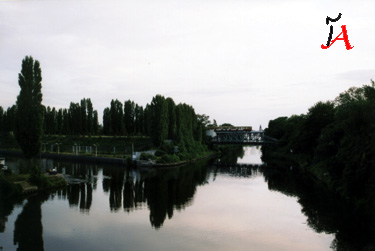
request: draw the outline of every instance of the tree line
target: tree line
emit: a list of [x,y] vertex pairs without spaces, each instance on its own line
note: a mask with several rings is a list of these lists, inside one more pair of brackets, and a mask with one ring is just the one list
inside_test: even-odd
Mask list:
[[[92,102],[90,98],[84,98],[78,103],[71,102],[69,108],[62,108],[58,109],[48,106],[42,106],[43,133],[50,135],[88,135],[139,136],[150,136],[153,142],[156,146],[160,146],[167,139],[183,143],[183,145],[191,145],[194,140],[201,143],[205,133],[204,128],[209,122],[208,116],[196,114],[192,106],[185,104],[176,104],[171,97],[166,98],[160,95],[156,95],[152,100],[150,104],[147,104],[145,109],[133,101],[128,100],[123,103],[116,99],[110,102],[110,106],[105,108],[103,112],[103,126],[98,123],[98,111],[94,110]],[[15,131],[16,125],[16,117],[17,105],[14,105],[5,110],[0,106],[0,132],[7,133]]]
[[98,118],[98,113],[94,108],[90,98],[84,98],[78,103],[71,102],[69,108],[62,108],[58,109],[49,106],[45,107],[42,103],[42,75],[39,61],[35,60],[30,56],[26,56],[23,60],[18,82],[21,89],[15,105],[9,107],[6,111],[0,106],[0,133],[14,134],[17,141],[27,159],[31,159],[40,153],[41,145],[41,138],[43,134],[52,135],[80,135],[85,136],[97,135],[132,136],[136,135],[149,137],[154,145],[159,149],[160,157],[164,157],[163,162],[173,162],[198,157],[207,150],[205,139],[205,126],[210,123],[207,115],[196,114],[193,107],[184,103],[176,105],[172,98],[159,95],[154,96],[149,104],[144,108],[129,99],[123,103],[116,99],[110,102],[110,106],[103,110],[103,126],[99,125]]
[[296,115],[289,117],[280,117],[270,121],[265,133],[269,136],[279,139],[279,147],[271,151],[278,152],[280,156],[288,156],[305,169],[310,171],[322,180],[333,190],[339,193],[344,197],[352,199],[365,207],[375,208],[375,126],[375,85],[372,80],[372,86],[353,87],[342,93],[334,101],[319,102],[310,108],[306,114]]
[[[78,103],[71,102],[68,109],[64,108],[56,109],[55,107],[51,108],[50,106],[41,106],[42,124],[42,130],[44,134],[55,135],[98,135],[100,126],[98,122],[98,112],[94,109],[91,100],[84,98]],[[5,133],[10,133],[15,131],[17,122],[16,119],[17,105],[14,105],[5,110],[0,106],[0,132]],[[20,123],[24,123],[21,120]]]

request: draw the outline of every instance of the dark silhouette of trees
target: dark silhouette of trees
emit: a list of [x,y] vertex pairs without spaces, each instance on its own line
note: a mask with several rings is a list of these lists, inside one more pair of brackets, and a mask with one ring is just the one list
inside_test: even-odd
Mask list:
[[135,131],[135,105],[134,101],[129,100],[124,102],[124,121],[126,133],[128,135],[133,135]]
[[[375,86],[364,86],[360,88],[353,87],[342,93],[332,102],[319,102],[309,109],[308,114],[295,115],[288,118],[282,117],[270,121],[268,127],[265,131],[266,135],[279,139],[279,145],[276,151],[279,156],[290,156],[292,161],[296,162],[304,168],[317,176],[328,185],[330,189],[351,200],[358,207],[370,212],[375,210],[375,158]],[[263,148],[263,152],[267,156],[267,148]]]
[[27,56],[23,59],[21,72],[19,75],[20,94],[18,95],[17,100],[15,131],[16,138],[26,158],[31,158],[37,156],[40,151],[40,142],[43,131],[43,107],[41,103],[42,101],[41,83],[42,79],[40,65],[39,61],[35,61],[31,56]]
[[64,109],[60,108],[57,112],[56,108],[52,108],[49,106],[43,109],[44,125],[44,133],[47,134],[52,135],[56,134],[61,135],[96,135],[98,132],[98,118],[97,111],[93,109],[93,105],[90,99],[83,98],[79,103],[75,103],[71,102],[69,109]]
[[123,115],[123,107],[122,103],[118,100],[117,99],[111,101],[110,109],[111,121],[111,131],[112,135],[123,135],[124,130]]
[[[130,99],[122,103],[118,100],[111,100],[110,106],[104,109],[103,114],[103,123],[102,128],[99,124],[98,119],[98,112],[94,109],[91,99],[82,98],[80,102],[71,102],[68,108],[58,108],[41,106],[43,122],[43,133],[49,135],[92,135],[135,136],[148,136],[156,147],[162,147],[167,140],[168,144],[163,151],[170,154],[174,153],[174,146],[179,146],[179,153],[188,152],[197,147],[202,151],[201,144],[205,144],[205,128],[209,123],[209,116],[196,114],[192,106],[185,104],[178,104],[177,106],[172,98],[156,95],[152,99],[150,103],[144,108]],[[7,109],[7,111],[0,109],[0,132],[4,132],[8,133],[14,131],[16,105]]]
[[150,105],[150,120],[149,122],[151,126],[150,137],[152,141],[155,146],[161,146],[167,138],[168,134],[168,104],[163,96],[159,95],[155,95],[157,96],[153,97],[152,101]]

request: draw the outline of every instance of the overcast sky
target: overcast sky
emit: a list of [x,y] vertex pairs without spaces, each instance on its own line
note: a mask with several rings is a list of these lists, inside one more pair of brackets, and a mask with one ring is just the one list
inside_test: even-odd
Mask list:
[[[242,0],[136,1],[45,1],[0,1],[0,106],[6,108],[14,104],[19,91],[18,78],[23,57],[30,55],[41,62],[43,104],[59,108],[68,108],[71,101],[78,102],[83,98],[90,98],[98,112],[101,120],[103,109],[109,106],[111,99],[118,99],[123,102],[130,99],[143,106],[151,102],[152,97],[158,94],[173,98],[176,103],[183,102],[192,105],[197,113],[208,115],[220,124],[227,122],[237,125],[267,126],[269,120],[277,117],[305,113],[309,107],[320,101],[332,100],[340,93],[352,86],[359,87],[370,82],[371,78],[375,79],[375,1],[271,1]],[[354,48],[346,51],[344,41],[337,41],[327,50],[320,49],[321,44],[326,44],[329,32],[326,17],[336,18],[342,12],[342,18],[333,24],[333,39],[341,32],[341,25],[346,25],[350,43]]]

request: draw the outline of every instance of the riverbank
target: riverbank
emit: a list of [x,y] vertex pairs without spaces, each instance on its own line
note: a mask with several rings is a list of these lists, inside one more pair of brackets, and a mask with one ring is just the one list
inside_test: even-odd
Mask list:
[[47,173],[42,174],[39,178],[39,184],[33,184],[30,180],[31,174],[14,174],[8,173],[1,171],[0,176],[0,187],[3,193],[7,195],[7,197],[18,196],[23,196],[47,191],[51,191],[59,189],[64,187],[68,184],[65,178],[62,174],[50,175]]
[[[116,158],[123,158],[130,157],[133,151],[145,151],[154,148],[154,147],[149,137],[139,136],[134,136],[130,137],[124,136],[96,136],[62,135],[44,135],[41,140],[41,152],[44,153],[56,154],[63,153],[67,155],[79,155],[94,156]],[[0,149],[5,150],[21,150],[14,136],[7,134],[1,136]]]
[[[128,165],[134,165],[140,167],[168,167],[179,166],[187,164],[203,159],[217,157],[219,153],[211,151],[204,155],[199,157],[181,161],[169,163],[158,163],[148,160],[139,160],[134,162],[129,159],[118,158],[102,157],[91,156],[79,155],[67,154],[45,153],[41,153],[39,157],[41,158],[52,159],[67,161],[84,162],[100,164]],[[24,154],[20,151],[14,150],[0,150],[0,155],[5,156],[17,157],[22,158]]]
[[[347,173],[345,179],[336,177],[334,172],[331,171],[333,167],[341,166],[336,162],[321,162],[315,163],[311,157],[301,154],[291,153],[287,151],[285,147],[279,146],[273,147],[262,147],[262,161],[271,165],[276,165],[279,169],[290,170],[290,169],[297,170],[309,176],[318,183],[322,184],[330,191],[334,193],[358,210],[370,216],[375,222],[375,217],[374,213],[375,207],[375,190],[371,189],[371,183],[359,183],[355,178],[353,173]],[[354,196],[353,193],[347,192],[351,190],[356,190],[360,196]],[[349,185],[346,180],[350,180]],[[366,190],[370,190],[370,192],[366,192]]]

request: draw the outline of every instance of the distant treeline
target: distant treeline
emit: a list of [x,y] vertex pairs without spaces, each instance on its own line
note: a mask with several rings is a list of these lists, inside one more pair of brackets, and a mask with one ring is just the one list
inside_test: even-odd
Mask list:
[[[100,133],[98,119],[98,115],[97,111],[93,109],[93,105],[90,99],[86,99],[84,98],[78,103],[71,102],[68,109],[59,109],[43,106],[43,128],[44,134],[71,135],[97,135]],[[0,132],[9,133],[15,131],[16,113],[17,106],[13,105],[5,111],[0,105]]]
[[365,207],[375,209],[375,108],[375,90],[374,81],[371,86],[364,86],[360,88],[353,87],[341,94],[333,101],[319,102],[310,108],[306,114],[281,117],[270,121],[265,133],[269,136],[279,139],[279,148],[268,151],[265,147],[263,153],[265,158],[269,153],[271,158],[277,154],[281,157],[293,159],[303,168],[313,173],[322,180],[333,190],[339,193],[345,198],[349,198]]
[[[98,123],[98,113],[93,107],[91,100],[84,98],[78,103],[71,102],[69,108],[62,108],[58,109],[48,106],[43,108],[43,125],[44,134],[55,135],[87,135],[142,136],[150,136],[155,146],[161,146],[165,140],[172,140],[183,148],[192,146],[196,143],[202,143],[205,136],[205,132],[204,127],[209,123],[208,116],[196,114],[192,106],[185,104],[175,104],[172,98],[166,98],[160,95],[156,95],[148,105],[144,108],[133,101],[128,100],[123,103],[116,99],[111,101],[110,106],[104,109],[103,114],[103,126]],[[6,110],[0,106],[0,132],[7,133],[13,132],[15,129],[16,104]]]

